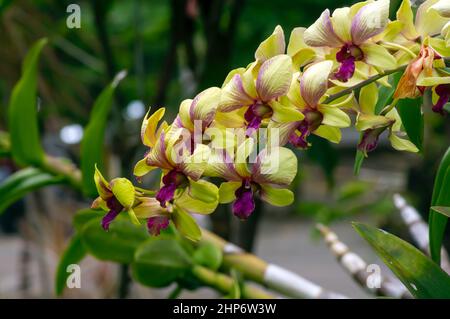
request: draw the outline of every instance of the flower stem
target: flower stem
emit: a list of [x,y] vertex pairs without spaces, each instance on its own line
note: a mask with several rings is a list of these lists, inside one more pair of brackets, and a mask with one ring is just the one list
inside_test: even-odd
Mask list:
[[[230,293],[233,289],[233,285],[234,283],[232,278],[224,274],[216,272],[204,267],[196,265],[191,270],[194,275],[204,284],[220,291],[223,293]],[[247,284],[243,284],[242,289],[242,295],[244,298],[255,299],[273,299],[277,297],[270,294],[256,287]]]
[[330,95],[324,102],[324,104],[328,104],[337,99],[353,92],[353,91],[363,87],[384,77],[397,72],[403,71],[406,69],[407,65],[403,65],[395,69],[385,71],[384,73],[373,76],[353,86],[343,90],[335,94]]

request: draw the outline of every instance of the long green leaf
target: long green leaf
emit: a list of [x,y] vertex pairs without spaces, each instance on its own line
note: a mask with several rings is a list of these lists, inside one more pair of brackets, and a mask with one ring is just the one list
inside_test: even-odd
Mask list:
[[45,186],[64,182],[64,178],[61,176],[55,176],[42,171],[36,168],[26,168],[14,173],[0,184],[0,214],[4,212],[9,206],[29,192]]
[[84,244],[89,253],[101,260],[107,260],[122,263],[132,263],[135,251],[140,244],[149,238],[147,231],[142,227],[138,227],[125,218],[119,216],[111,223],[109,231],[105,231],[101,226],[100,217],[94,218],[88,222],[82,227],[81,236]]
[[75,234],[70,241],[59,262],[56,273],[55,286],[55,291],[58,296],[62,294],[66,285],[67,278],[69,277],[70,273],[67,268],[69,265],[78,263],[86,256],[87,252],[82,241],[80,236],[77,234]]
[[114,91],[121,80],[126,76],[126,72],[122,71],[117,74],[115,78],[101,93],[96,100],[92,109],[89,122],[85,130],[81,146],[81,159],[82,185],[85,195],[92,197],[96,196],[97,193],[93,178],[96,163],[101,171],[103,168],[104,139],[107,120],[109,115],[112,103]]
[[37,83],[38,61],[40,52],[47,42],[47,39],[40,39],[29,51],[23,63],[22,70],[22,74],[20,79],[13,89],[10,101],[8,113],[8,120],[11,143],[11,150],[14,160],[21,165],[31,164],[38,165],[42,162],[44,153],[40,141],[37,116]]
[[398,111],[407,134],[412,143],[414,143],[421,152],[423,151],[423,139],[424,123],[423,114],[421,109],[422,103],[422,97],[415,99],[403,99],[399,101],[396,107]]
[[[435,181],[432,198],[431,206],[450,206],[450,148],[448,148],[439,166]],[[440,264],[440,254],[442,242],[447,222],[447,217],[434,211],[434,210],[430,208],[429,221],[430,252],[432,258],[436,263]]]
[[450,207],[436,206],[432,206],[431,209],[436,212],[448,217],[450,217]]
[[353,226],[360,235],[371,245],[382,260],[403,283],[415,298],[450,298],[450,276],[447,274],[430,259],[412,245],[393,235],[382,230],[359,223],[353,223]]
[[184,275],[189,269],[192,263],[190,256],[185,252],[180,244],[175,239],[165,239],[161,240],[150,240],[142,244],[137,250],[135,255],[135,259],[132,265],[132,273],[134,278],[141,283],[147,286],[154,287],[165,287]]

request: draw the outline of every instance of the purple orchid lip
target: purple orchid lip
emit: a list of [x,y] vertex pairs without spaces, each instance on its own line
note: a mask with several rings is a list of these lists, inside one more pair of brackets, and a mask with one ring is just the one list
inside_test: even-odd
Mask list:
[[106,202],[107,207],[110,209],[107,214],[103,217],[101,224],[103,229],[107,231],[109,230],[109,226],[110,224],[124,208],[115,197],[110,197]]
[[357,147],[359,149],[358,150],[362,151],[366,156],[368,152],[375,150],[378,145],[379,137],[381,134],[388,127],[386,126],[384,127],[372,129],[368,129],[364,132],[361,140]]
[[169,225],[169,218],[165,216],[153,216],[155,217],[150,217],[147,221],[147,227],[148,231],[151,235],[156,236],[160,235],[161,230],[166,229]]
[[357,46],[353,44],[345,44],[341,49],[341,50],[336,53],[336,60],[341,63],[338,71],[334,74],[335,78],[343,82],[347,82],[353,75],[355,71],[355,62],[362,60],[364,56],[362,50]]
[[235,192],[236,199],[232,206],[232,210],[234,215],[243,220],[248,219],[250,215],[251,215],[255,208],[255,202],[253,196],[253,192],[250,181],[246,180],[242,182],[242,186],[238,188]]
[[263,104],[259,103],[255,103],[248,108],[244,115],[244,117],[248,124],[247,125],[247,136],[250,136],[253,132],[259,128],[263,119],[271,116],[273,112],[270,106]]
[[174,197],[175,192],[178,187],[183,185],[187,183],[187,179],[185,175],[177,170],[178,169],[173,169],[166,174],[162,179],[164,186],[160,188],[156,195],[156,199],[160,202],[161,207],[166,207],[166,203],[172,201]]
[[439,97],[438,101],[433,105],[432,109],[433,111],[442,115],[445,115],[446,111],[444,109],[445,104],[449,103],[450,97],[450,84],[442,84],[437,86],[436,85],[435,91],[436,93]]
[[[317,110],[308,110],[304,111],[305,118],[301,121],[299,123],[296,129],[289,137],[289,142],[294,146],[301,149],[307,149],[309,145],[307,141],[307,137],[321,125],[323,119],[323,115]],[[301,134],[297,135],[296,131],[297,131]]]

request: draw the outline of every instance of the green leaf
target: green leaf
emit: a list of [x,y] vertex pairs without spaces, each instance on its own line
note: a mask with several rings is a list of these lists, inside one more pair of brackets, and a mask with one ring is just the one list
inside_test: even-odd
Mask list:
[[430,259],[412,245],[393,235],[382,230],[359,223],[352,223],[355,230],[371,245],[382,260],[403,283],[415,298],[450,298],[450,276],[447,274]]
[[135,280],[147,286],[154,287],[164,287],[170,285],[171,283],[184,276],[190,268],[192,264],[192,260],[179,243],[173,239],[164,239],[160,240],[149,240],[141,245],[137,250],[135,254],[135,258],[132,264],[132,275]]
[[363,152],[362,152],[359,150],[356,151],[354,166],[354,175],[357,176],[359,175],[361,167],[365,157]]
[[115,89],[120,81],[126,76],[126,72],[123,71],[118,73],[113,81],[103,90],[94,103],[91,113],[89,122],[86,127],[81,144],[81,158],[82,186],[85,196],[94,197],[98,194],[95,186],[94,179],[95,163],[102,172],[104,168],[103,162],[104,146],[104,140],[106,125],[112,102]]
[[421,109],[422,103],[422,97],[415,99],[403,99],[399,101],[396,107],[398,111],[402,121],[403,125],[408,136],[411,142],[415,144],[418,149],[422,152],[423,150],[423,143],[424,123],[423,114]]
[[87,209],[82,209],[84,210],[80,210],[74,215],[73,220],[73,225],[75,229],[79,232],[81,232],[82,228],[90,221],[94,219],[95,219],[100,222],[100,219],[104,216],[105,212],[101,210]]
[[220,248],[213,244],[209,242],[205,242],[200,245],[195,252],[193,256],[194,262],[200,265],[204,266],[213,270],[217,270],[222,263],[222,252]]
[[432,206],[431,209],[436,212],[448,217],[450,217],[450,207],[436,206]]
[[70,241],[61,258],[58,265],[56,273],[55,286],[56,295],[61,295],[63,291],[66,286],[66,281],[70,274],[68,271],[68,266],[72,264],[77,264],[85,257],[87,252],[82,241],[80,236],[77,234],[75,234]]
[[[450,206],[450,148],[448,148],[440,164],[435,180],[431,204],[431,206]],[[429,220],[430,253],[432,258],[436,263],[440,264],[440,255],[442,242],[447,222],[447,217],[430,209]]]
[[29,192],[48,185],[58,184],[64,182],[64,178],[61,176],[55,176],[42,171],[36,168],[26,168],[12,174],[0,184],[0,214],[4,212],[10,205],[21,198]]
[[22,66],[22,75],[12,92],[8,112],[8,121],[11,143],[11,150],[14,160],[21,165],[31,164],[38,165],[42,162],[44,153],[40,141],[37,114],[37,83],[38,61],[40,52],[47,42],[45,38],[36,42],[26,56]]
[[101,227],[100,218],[94,219],[86,223],[85,227],[82,227],[81,236],[86,248],[90,254],[101,260],[107,260],[122,263],[132,263],[135,251],[140,244],[150,237],[144,227],[138,227],[133,224],[125,217],[118,216],[111,224],[109,231],[106,231]]
[[201,231],[194,218],[188,213],[180,209],[176,209],[173,213],[172,218],[174,224],[177,230],[185,237],[193,241],[198,241],[201,237]]
[[378,100],[376,105],[375,108],[375,114],[380,114],[383,109],[392,102],[394,93],[396,89],[398,83],[403,73],[404,72],[398,72],[389,76],[389,78],[388,82],[390,83],[391,87],[389,87],[381,86],[379,90]]

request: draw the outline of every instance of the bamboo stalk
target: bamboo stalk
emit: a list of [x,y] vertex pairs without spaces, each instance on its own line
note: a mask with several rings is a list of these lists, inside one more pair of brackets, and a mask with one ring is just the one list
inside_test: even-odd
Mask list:
[[[406,200],[399,194],[394,194],[393,198],[394,204],[399,211],[401,217],[403,221],[407,227],[410,234],[412,238],[420,249],[429,256],[430,255],[429,246],[429,228],[427,223],[423,219],[419,213],[415,208],[408,204]],[[450,275],[450,263],[448,254],[443,246],[441,249],[441,268]]]
[[[194,275],[204,284],[220,291],[223,293],[231,293],[233,289],[234,284],[234,280],[230,277],[222,273],[216,272],[204,267],[196,265],[191,270]],[[278,298],[258,288],[244,283],[242,286],[242,297],[250,299],[273,299]]]
[[409,292],[402,283],[394,278],[380,275],[379,281],[379,285],[369,289],[368,281],[371,279],[372,273],[368,271],[368,264],[358,255],[350,250],[347,245],[340,241],[337,235],[327,227],[318,223],[317,228],[324,238],[331,251],[336,257],[341,266],[348,272],[357,283],[367,291],[378,296],[381,296],[397,298],[408,299],[412,298]]
[[235,269],[243,274],[245,278],[263,285],[277,292],[293,298],[322,299],[339,299],[348,297],[341,294],[329,291],[297,274],[276,265],[268,263],[254,255],[247,253],[237,246],[228,242],[214,234],[206,230],[202,229],[202,241],[213,243],[221,249],[224,255],[223,259],[223,263],[226,268],[231,268]]

